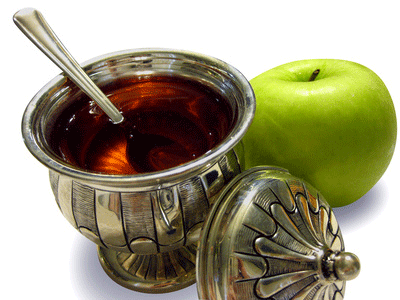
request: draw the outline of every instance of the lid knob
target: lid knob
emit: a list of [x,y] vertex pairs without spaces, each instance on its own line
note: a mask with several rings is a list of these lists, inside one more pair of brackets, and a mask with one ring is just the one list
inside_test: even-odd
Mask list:
[[336,276],[339,280],[348,281],[354,279],[359,275],[360,269],[360,262],[358,258],[355,254],[347,252],[339,252],[333,256],[333,269]]

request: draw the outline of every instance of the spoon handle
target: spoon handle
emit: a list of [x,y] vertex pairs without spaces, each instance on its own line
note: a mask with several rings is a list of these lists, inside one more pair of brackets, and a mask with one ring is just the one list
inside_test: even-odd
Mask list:
[[110,118],[115,123],[119,123],[123,121],[123,116],[109,99],[104,94],[89,77],[63,45],[46,21],[40,12],[32,8],[26,8],[19,11],[14,15],[13,19],[18,28],[49,58],[62,70],[63,70],[72,81],[92,99],[96,102],[99,106]]

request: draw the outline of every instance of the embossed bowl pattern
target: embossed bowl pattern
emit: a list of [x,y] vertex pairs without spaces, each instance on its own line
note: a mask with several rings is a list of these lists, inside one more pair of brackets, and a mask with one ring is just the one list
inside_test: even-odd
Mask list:
[[147,191],[118,191],[90,184],[50,170],[50,183],[58,205],[65,218],[86,237],[100,246],[118,251],[142,254],[152,254],[170,251],[197,241],[203,222],[214,199],[223,186],[240,172],[240,166],[235,151],[231,150],[212,166],[197,175],[171,186]]

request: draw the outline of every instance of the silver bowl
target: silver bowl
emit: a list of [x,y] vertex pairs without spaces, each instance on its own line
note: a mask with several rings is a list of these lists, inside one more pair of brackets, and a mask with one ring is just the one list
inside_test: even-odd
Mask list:
[[95,83],[101,88],[120,78],[145,77],[159,75],[175,76],[192,79],[223,94],[228,100],[234,114],[234,123],[228,136],[214,148],[196,159],[182,165],[162,171],[132,175],[114,175],[97,173],[84,170],[67,163],[53,151],[49,142],[51,129],[64,110],[78,101],[81,91],[62,74],[54,78],[37,93],[27,107],[22,122],[22,132],[26,145],[32,154],[50,170],[50,183],[58,205],[65,218],[82,234],[97,244],[100,261],[107,274],[118,283],[128,288],[143,292],[158,293],[178,290],[195,282],[196,274],[195,264],[197,243],[200,231],[210,207],[223,187],[243,169],[242,147],[240,141],[250,124],[255,113],[255,98],[250,85],[243,75],[231,66],[217,59],[191,52],[161,49],[143,49],[113,53],[93,59],[82,66]]

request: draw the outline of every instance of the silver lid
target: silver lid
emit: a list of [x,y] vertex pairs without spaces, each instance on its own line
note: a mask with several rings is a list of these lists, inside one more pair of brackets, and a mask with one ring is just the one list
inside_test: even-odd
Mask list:
[[202,232],[197,258],[197,285],[200,299],[238,299],[325,299],[343,299],[346,281],[357,277],[360,267],[359,259],[353,254],[344,252],[344,244],[341,232],[333,212],[322,196],[309,184],[293,176],[283,169],[270,167],[257,167],[244,172],[238,176],[228,185],[212,208]]

